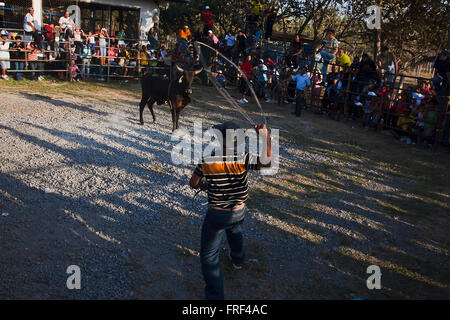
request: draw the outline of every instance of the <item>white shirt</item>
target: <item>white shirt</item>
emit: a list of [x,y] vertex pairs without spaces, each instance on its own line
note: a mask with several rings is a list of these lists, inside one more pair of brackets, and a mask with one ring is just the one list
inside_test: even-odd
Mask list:
[[27,13],[24,19],[24,23],[23,27],[26,33],[27,32],[32,32],[33,30],[33,28],[27,23],[30,22],[34,27],[34,19],[33,15],[30,14],[32,13]]
[[10,43],[9,41],[5,41],[3,44],[3,39],[0,39],[0,58],[2,58],[9,59],[10,55],[9,54]]
[[63,26],[62,27],[64,30],[66,27],[70,29],[72,29],[73,25],[73,22],[71,18],[69,17],[70,18],[65,18],[65,16],[62,16],[59,21],[59,24]]

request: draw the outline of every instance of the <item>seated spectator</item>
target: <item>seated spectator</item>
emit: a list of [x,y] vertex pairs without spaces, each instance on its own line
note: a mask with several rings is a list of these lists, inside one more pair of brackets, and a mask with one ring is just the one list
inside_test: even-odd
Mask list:
[[217,75],[216,75],[215,79],[220,87],[223,88],[225,88],[227,83],[226,77],[223,74],[222,70],[219,70]]
[[[424,118],[424,125],[423,138],[425,142],[429,144],[433,144],[436,131],[436,127],[438,123],[439,119],[439,113],[438,102],[436,98],[434,98],[429,101],[427,108]],[[443,141],[445,141],[445,133],[443,136]],[[447,138],[448,140],[448,135]]]
[[297,34],[289,49],[288,60],[288,65],[292,66],[296,69],[300,64],[303,57],[303,55],[302,57],[304,45],[301,40],[300,35]]
[[322,58],[323,64],[322,74],[323,78],[323,83],[321,84],[325,85],[327,79],[328,67],[329,63],[335,58],[335,54],[336,54],[338,50],[339,42],[335,37],[335,33],[333,30],[329,29],[327,31],[328,40],[325,43],[324,49],[320,51],[320,54]]
[[410,108],[406,108],[403,112],[403,113],[399,118],[397,124],[401,131],[400,134],[400,141],[405,142],[410,145],[412,141],[411,138],[412,134],[411,133],[411,128],[414,126],[415,122],[414,118],[411,114],[411,110]]
[[180,30],[177,41],[180,43],[182,51],[183,50],[187,50],[188,46],[188,39],[190,38],[191,34],[191,33],[188,26],[186,25]]

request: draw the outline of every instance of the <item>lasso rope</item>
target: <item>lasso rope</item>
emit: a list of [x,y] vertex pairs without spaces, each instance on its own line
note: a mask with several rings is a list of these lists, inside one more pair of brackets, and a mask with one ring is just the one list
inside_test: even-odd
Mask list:
[[263,121],[267,125],[266,117],[265,116],[264,111],[255,93],[251,84],[246,77],[244,72],[232,61],[222,54],[217,50],[210,46],[202,42],[195,41],[197,52],[199,53],[201,61],[203,68],[207,73],[209,78],[215,87],[218,91],[234,108],[240,112],[249,123],[253,126],[256,124],[242,107],[238,105],[234,98],[222,87],[218,84],[211,71],[207,70],[205,60],[198,47],[199,44],[213,51],[222,58],[234,67],[239,73],[246,83],[252,94],[260,110]]

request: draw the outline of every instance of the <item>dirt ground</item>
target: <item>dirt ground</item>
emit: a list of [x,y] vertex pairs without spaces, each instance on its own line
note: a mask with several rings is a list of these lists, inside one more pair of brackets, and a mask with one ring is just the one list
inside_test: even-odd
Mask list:
[[[138,124],[139,85],[110,83],[17,82],[0,81],[0,212],[9,214],[0,216],[0,299],[203,299],[203,284],[199,261],[200,229],[204,211],[205,195],[193,202],[194,191],[186,185],[195,165],[174,165],[169,157],[175,142],[171,140],[171,123],[168,106],[155,107],[159,123],[152,123],[150,113],[146,109],[144,127]],[[449,221],[450,183],[448,166],[450,157],[446,150],[431,151],[419,146],[404,145],[389,136],[365,130],[356,122],[344,121],[338,122],[306,111],[300,119],[293,117],[289,108],[263,103],[269,126],[280,130],[280,169],[276,175],[264,177],[252,173],[248,215],[243,225],[248,260],[242,270],[235,271],[223,253],[221,260],[227,299],[450,299]],[[194,120],[202,119],[206,127],[226,119],[243,118],[212,89],[195,85],[191,104],[183,112],[180,126],[192,132]],[[366,268],[377,264],[382,271],[381,290],[368,290]],[[81,290],[67,290],[68,265],[78,265],[81,270]],[[248,111],[257,117],[256,108],[247,107]]]

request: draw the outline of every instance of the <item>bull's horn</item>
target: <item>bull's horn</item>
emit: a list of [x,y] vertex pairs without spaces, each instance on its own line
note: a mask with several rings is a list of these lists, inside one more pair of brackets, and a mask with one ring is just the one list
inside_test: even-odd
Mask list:
[[203,70],[203,68],[201,68],[201,69],[194,71],[195,76],[196,75],[202,72]]
[[176,66],[177,70],[182,73],[184,73],[184,70],[180,67],[177,65]]

